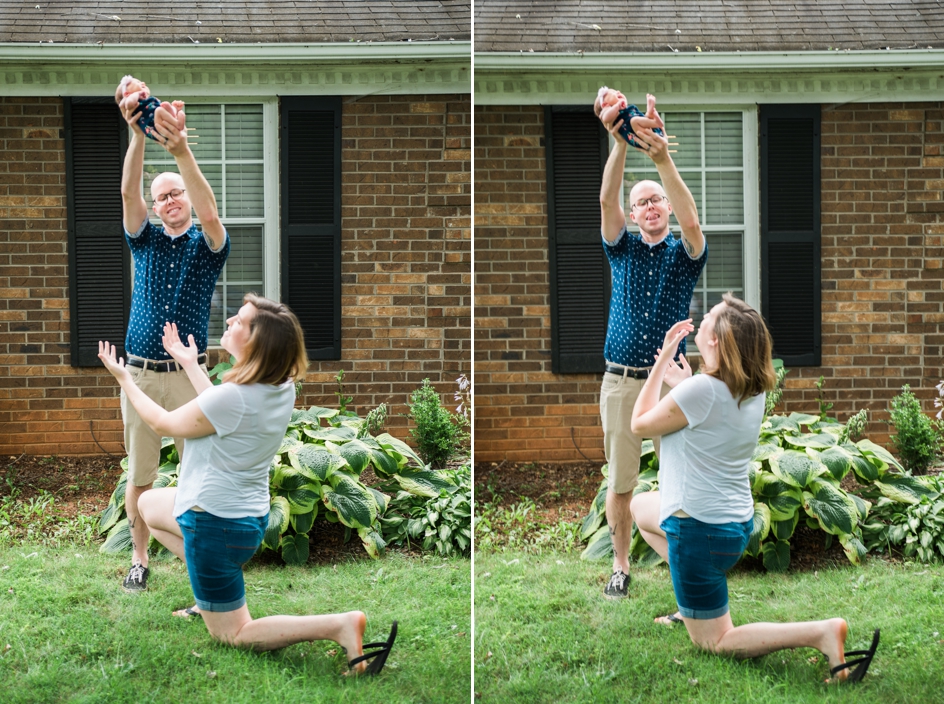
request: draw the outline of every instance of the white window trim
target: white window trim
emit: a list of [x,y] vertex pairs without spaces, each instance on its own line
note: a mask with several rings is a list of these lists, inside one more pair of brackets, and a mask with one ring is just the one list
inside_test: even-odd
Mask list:
[[[263,296],[279,302],[281,290],[280,276],[281,248],[281,238],[279,176],[279,98],[275,96],[188,97],[175,95],[172,99],[184,100],[187,105],[202,104],[261,104],[263,108],[263,181],[265,191],[263,217],[263,260],[264,290],[260,292]],[[241,218],[226,218],[228,225],[235,226],[240,224]],[[208,349],[221,349],[218,344],[209,344]],[[153,211],[149,211],[149,218],[153,217]]]

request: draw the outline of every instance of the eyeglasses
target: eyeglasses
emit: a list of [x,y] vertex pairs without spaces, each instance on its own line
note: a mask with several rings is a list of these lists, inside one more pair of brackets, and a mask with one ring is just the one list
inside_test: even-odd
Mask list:
[[177,200],[185,193],[185,189],[175,189],[170,192],[158,195],[155,199],[155,202],[163,204],[169,199]]
[[639,199],[633,203],[633,207],[643,208],[647,206],[650,202],[654,205],[658,205],[664,201],[668,201],[666,197],[656,194],[648,198],[643,198]]

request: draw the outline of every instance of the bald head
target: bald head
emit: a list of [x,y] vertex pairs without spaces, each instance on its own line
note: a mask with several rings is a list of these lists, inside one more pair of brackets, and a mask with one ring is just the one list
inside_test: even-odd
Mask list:
[[163,172],[153,179],[150,187],[151,191],[152,201],[159,195],[175,189],[184,189],[184,182],[182,178],[179,174],[171,172]]
[[661,184],[651,180],[640,180],[632,187],[629,198],[630,204],[634,203],[640,198],[644,198],[656,194],[666,197],[666,194]]

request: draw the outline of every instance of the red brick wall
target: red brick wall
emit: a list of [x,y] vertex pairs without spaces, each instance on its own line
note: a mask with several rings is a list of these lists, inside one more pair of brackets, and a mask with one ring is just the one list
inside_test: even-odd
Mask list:
[[603,458],[598,402],[600,375],[558,375],[551,373],[546,173],[542,106],[475,107],[475,372],[476,392],[475,461],[571,461]]
[[[940,103],[858,105],[823,111],[822,146],[823,367],[791,369],[782,408],[788,411],[818,411],[816,380],[826,377],[822,395],[842,421],[862,406],[871,410],[870,438],[888,443],[887,409],[890,399],[908,382],[930,412],[936,384],[944,375],[942,367],[944,304],[942,260],[944,256],[944,114]],[[550,370],[550,312],[548,304],[546,194],[542,107],[476,107],[475,301],[476,367],[476,461],[549,461],[604,460],[598,410],[600,375],[553,375]]]
[[825,377],[824,396],[841,420],[865,406],[871,412],[870,438],[879,442],[888,442],[887,407],[904,384],[910,384],[928,412],[943,374],[941,357],[944,340],[939,327],[944,320],[942,270],[944,223],[944,150],[944,114],[941,103],[877,103],[822,110],[822,303],[823,367],[794,369],[787,378],[786,410],[818,410],[816,382],[821,375]]
[[[344,105],[342,135],[342,362],[313,362],[300,404],[336,405],[334,375],[344,368],[346,394],[354,397],[352,408],[363,413],[384,400],[392,406],[387,427],[400,436],[406,436],[405,405],[409,392],[429,376],[449,401],[459,372],[470,373],[471,341],[471,118],[469,96],[376,96]],[[122,454],[122,432],[116,384],[103,370],[69,367],[69,320],[64,149],[61,99],[57,98],[0,98],[0,454],[100,454],[92,435],[111,453]]]

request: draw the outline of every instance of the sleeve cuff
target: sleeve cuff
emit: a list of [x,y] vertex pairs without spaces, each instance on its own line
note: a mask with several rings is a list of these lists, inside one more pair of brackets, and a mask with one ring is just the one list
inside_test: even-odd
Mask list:
[[608,241],[603,234],[601,229],[601,237],[605,246],[613,247],[618,245],[626,234],[627,230],[625,226],[620,232],[616,239],[612,241]]
[[142,223],[135,233],[132,233],[126,230],[125,231],[128,237],[135,238],[139,237],[143,232],[150,221],[146,215]]
[[224,228],[224,236],[223,241],[219,247],[215,249],[213,249],[212,243],[204,231],[202,234],[205,242],[212,253],[217,254],[221,252],[226,246],[228,241],[228,233]]

